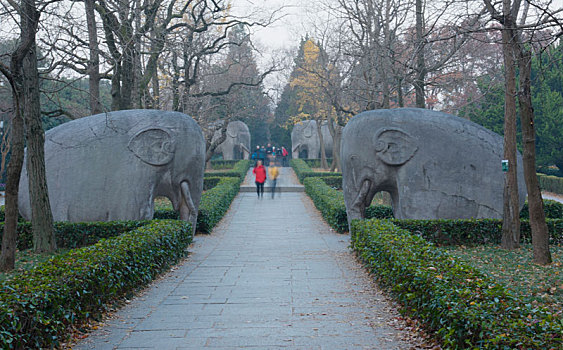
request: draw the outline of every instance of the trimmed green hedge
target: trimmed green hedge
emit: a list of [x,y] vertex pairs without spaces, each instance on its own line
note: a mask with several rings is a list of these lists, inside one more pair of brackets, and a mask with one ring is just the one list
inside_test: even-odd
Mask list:
[[[320,168],[321,166],[321,160],[320,158],[318,159],[302,159],[309,167],[314,168]],[[331,158],[327,158],[327,164],[331,164],[333,159]]]
[[[502,220],[496,219],[469,219],[465,220],[393,220],[394,223],[439,245],[475,245],[492,243],[499,244],[502,236]],[[336,190],[325,183],[324,178],[306,178],[304,182],[305,190],[330,226],[339,232],[346,232],[348,228],[346,210],[342,192]],[[563,219],[546,219],[550,235],[550,244],[563,244]],[[366,208],[366,218],[387,219],[393,219],[392,207],[387,206],[372,206]],[[521,220],[521,238],[523,242],[531,242],[531,228],[528,220]],[[560,203],[548,201],[552,204],[546,205],[552,213],[557,213]]]
[[238,177],[242,179],[241,182],[245,177],[251,164],[251,160],[238,160],[232,168],[233,169],[217,172],[204,173],[204,177]]
[[217,169],[215,170],[222,169],[231,169],[241,160],[224,160],[220,159],[218,160],[211,160],[210,162],[212,170],[213,169]]
[[[304,184],[304,179],[308,177],[327,177],[342,176],[342,174],[338,172],[330,173],[332,172],[316,172],[307,164],[306,160],[300,159],[290,159],[290,165],[294,170],[300,182]],[[315,161],[313,160],[307,160],[310,161]]]
[[[230,206],[231,202],[238,193],[240,188],[240,184],[242,180],[238,177],[222,177],[216,186],[204,193],[200,201],[196,231],[200,233],[210,233],[212,229],[220,220],[224,215]],[[154,219],[179,219],[179,214],[172,209],[155,210]]]
[[322,180],[330,187],[337,190],[342,190],[342,176],[325,176],[321,178],[323,179]]
[[537,174],[540,187],[542,190],[559,194],[563,194],[563,177],[552,176],[541,174]]
[[197,221],[197,231],[203,233],[210,233],[213,228],[221,219],[225,214],[233,200],[240,190],[240,184],[245,177],[223,177],[215,187],[205,192],[202,196],[199,207],[199,211]]
[[[393,219],[392,222],[398,226],[420,236],[433,243],[439,245],[462,245],[471,246],[487,244],[500,244],[502,236],[502,220],[498,219],[470,219],[448,220],[439,219],[435,220],[403,220]],[[546,222],[548,227],[550,238],[550,244],[563,244],[563,219],[547,219]],[[531,228],[529,220],[521,220],[521,241],[524,243],[531,243]]]
[[186,248],[192,240],[190,224],[182,221],[156,221],[150,224],[114,238],[102,240],[91,246],[72,250],[64,254],[56,256],[28,271],[20,273],[0,284],[0,343],[4,349],[43,348],[57,347],[68,338],[67,330],[73,324],[79,323],[101,312],[107,303],[122,297],[148,283],[157,275],[186,255]]
[[[142,221],[122,221],[100,222],[85,222],[81,223],[59,222],[54,222],[55,235],[57,242],[57,246],[61,248],[74,248],[81,247],[93,244],[101,239],[114,237],[131,230],[147,224],[148,220]],[[18,236],[17,247],[20,250],[29,249],[33,247],[33,239],[32,226],[31,222],[23,221],[19,221],[17,227]],[[4,229],[4,222],[0,222],[0,244]]]
[[[551,219],[563,219],[563,204],[556,201],[543,199],[544,206],[544,210],[546,218]],[[526,202],[523,208],[520,213],[520,218],[529,219],[529,214],[528,203]]]
[[477,270],[457,261],[445,252],[435,247],[422,238],[411,234],[386,220],[353,220],[352,225],[352,247],[377,279],[381,285],[388,289],[402,306],[402,311],[421,320],[429,331],[435,334],[445,348],[453,349],[470,348],[497,349],[559,349],[563,347],[563,322],[547,311],[529,304],[524,304],[507,292],[505,286],[496,283]]
[[[313,201],[315,205],[329,225],[334,228],[337,232],[347,232],[348,228],[347,215],[342,192],[330,187],[325,183],[324,178],[310,177],[304,180],[305,191]],[[372,206],[366,208],[366,216],[369,218],[393,218],[392,208],[385,206]]]
[[223,177],[206,177],[204,178],[204,182],[203,191],[206,191],[211,189],[215,187]]

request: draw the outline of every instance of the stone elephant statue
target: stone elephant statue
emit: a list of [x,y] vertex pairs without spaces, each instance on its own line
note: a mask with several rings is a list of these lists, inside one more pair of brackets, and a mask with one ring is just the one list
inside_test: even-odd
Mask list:
[[[353,117],[343,130],[341,148],[343,188],[348,220],[365,217],[365,209],[378,191],[390,192],[395,217],[401,219],[452,219],[475,218],[501,218],[503,214],[503,199],[504,177],[501,164],[503,156],[503,137],[467,120],[443,113],[429,110],[413,108],[367,111]],[[527,194],[523,174],[522,159],[519,154],[517,170],[521,209]]]
[[[205,143],[201,129],[192,118],[182,113],[152,110],[126,110],[82,118],[61,125],[46,132],[45,137],[45,164],[48,189],[54,220],[75,222],[90,221],[137,220],[153,218],[155,197],[162,196],[169,198],[182,220],[191,222],[195,231],[199,203],[202,194],[205,159]],[[27,171],[24,167],[20,181],[19,196],[19,211],[26,220],[31,218]]]
[[[314,120],[305,120],[294,125],[291,135],[292,147],[292,158],[295,159],[299,158],[314,159],[319,159],[321,148],[317,128],[317,122]],[[327,157],[332,157],[333,147],[333,140],[326,122],[321,125],[321,131],[325,148],[325,153]]]
[[[226,140],[216,148],[215,152],[223,154],[223,159],[228,160],[232,160],[249,159],[251,143],[251,135],[248,127],[243,121],[232,121],[228,123],[226,131]],[[212,142],[220,137],[220,130],[215,132]]]

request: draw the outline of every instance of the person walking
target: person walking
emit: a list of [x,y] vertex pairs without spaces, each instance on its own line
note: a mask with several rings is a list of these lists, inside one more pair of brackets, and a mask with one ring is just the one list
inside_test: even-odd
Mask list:
[[253,172],[255,175],[255,184],[256,184],[258,199],[263,198],[264,186],[267,177],[265,168],[262,164],[262,160],[258,160]]
[[268,169],[268,173],[271,184],[271,193],[272,199],[274,198],[278,175],[279,177],[279,170],[277,164],[277,162],[273,162],[271,166]]
[[283,145],[281,149],[282,155],[282,166],[287,168],[288,164],[287,158],[289,153],[288,152]]
[[265,163],[266,155],[266,151],[264,146],[262,146],[258,148],[258,159],[262,161],[262,164],[267,164]]

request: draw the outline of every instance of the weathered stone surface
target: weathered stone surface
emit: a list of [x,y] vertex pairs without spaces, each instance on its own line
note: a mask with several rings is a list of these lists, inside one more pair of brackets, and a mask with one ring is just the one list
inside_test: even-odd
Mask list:
[[[320,152],[321,148],[317,128],[317,124],[315,120],[305,120],[294,125],[291,135],[292,145],[292,158],[296,159],[299,158],[300,153],[304,154],[306,150],[307,159],[316,159],[320,158]],[[331,157],[333,149],[333,140],[327,125],[328,124],[324,123],[321,126],[321,132],[323,136],[323,141],[325,148],[326,157]]]
[[[91,116],[66,123],[46,132],[45,152],[48,189],[55,221],[97,221],[151,219],[153,215],[153,201],[156,196],[165,196],[169,198],[184,220],[195,221],[202,191],[205,154],[205,144],[201,129],[192,118],[182,113],[151,110],[129,110]],[[29,200],[27,171],[24,167],[20,183],[19,199],[21,215],[27,219],[31,216]]]
[[[386,191],[391,194],[395,218],[406,219],[502,218],[504,175],[502,171],[503,141],[502,137],[470,121],[436,111],[412,108],[368,111],[355,116],[343,130],[341,150],[344,194],[349,219],[364,217],[364,210],[377,192]],[[523,176],[520,154],[518,168],[521,207],[527,195]]]
[[[248,127],[243,121],[232,121],[228,123],[226,133],[226,140],[216,148],[215,153],[220,153],[223,155],[223,159],[228,160],[249,159],[251,143],[251,135]],[[220,134],[220,130],[214,133],[213,141],[219,138]]]

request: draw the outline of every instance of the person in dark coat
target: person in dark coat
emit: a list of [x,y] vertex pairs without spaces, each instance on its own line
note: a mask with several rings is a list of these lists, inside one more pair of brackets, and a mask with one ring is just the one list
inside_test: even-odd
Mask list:
[[256,167],[252,170],[255,175],[255,183],[256,185],[258,198],[263,198],[264,186],[267,177],[265,168],[262,164],[262,160],[258,160],[257,163]]
[[265,147],[263,146],[261,146],[258,151],[258,159],[262,161],[262,164],[265,164],[266,152]]

